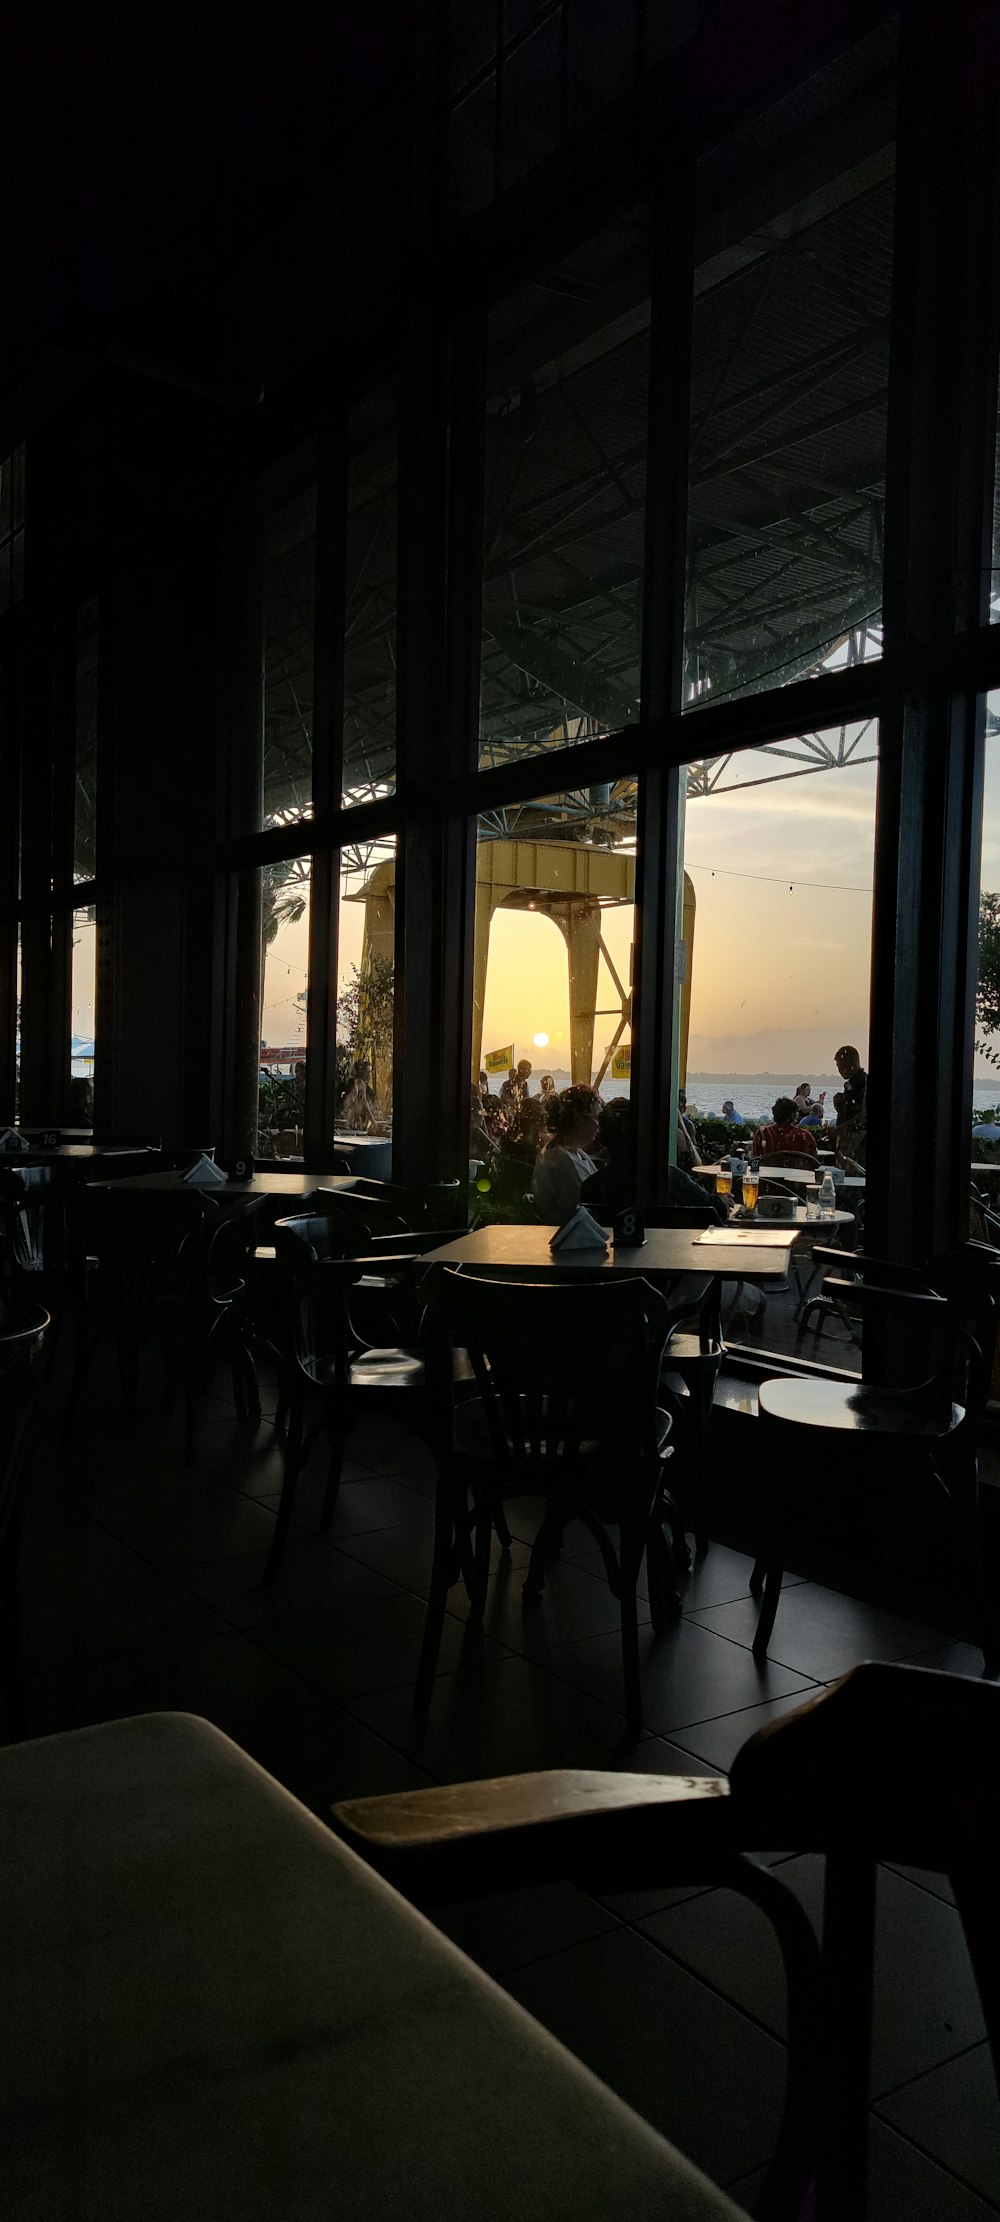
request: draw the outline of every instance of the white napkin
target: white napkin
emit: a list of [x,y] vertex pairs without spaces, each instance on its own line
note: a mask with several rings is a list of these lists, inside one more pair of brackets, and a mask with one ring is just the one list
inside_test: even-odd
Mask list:
[[553,1252],[568,1249],[600,1247],[603,1251],[607,1249],[607,1232],[584,1207],[580,1206],[576,1211],[556,1232],[550,1240],[550,1248]]
[[209,1186],[224,1184],[227,1176],[212,1160],[203,1153],[195,1161],[193,1165],[185,1171],[182,1177],[185,1183]]
[[30,1146],[28,1139],[9,1127],[0,1136],[0,1149],[6,1153],[23,1152],[28,1150]]

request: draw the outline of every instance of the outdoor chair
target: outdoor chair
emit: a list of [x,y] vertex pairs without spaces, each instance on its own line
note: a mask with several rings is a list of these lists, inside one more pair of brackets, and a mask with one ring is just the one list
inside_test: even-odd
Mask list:
[[[285,1434],[283,1480],[276,1525],[265,1571],[266,1583],[277,1577],[287,1540],[300,1475],[319,1437],[326,1435],[329,1448],[326,1484],[320,1518],[320,1532],[328,1531],[335,1511],[347,1438],[358,1418],[375,1409],[401,1421],[431,1445],[436,1437],[430,1414],[430,1392],[424,1354],[415,1347],[369,1342],[357,1331],[351,1299],[366,1276],[369,1260],[337,1255],[338,1231],[331,1214],[285,1218],[275,1228],[282,1320],[279,1355],[279,1408]],[[414,1270],[415,1255],[402,1252],[393,1260],[380,1258],[379,1266],[396,1264],[398,1277]],[[472,1389],[469,1368],[459,1352],[454,1365],[456,1388]],[[319,1406],[315,1419],[306,1427],[309,1403]],[[511,1539],[504,1523],[498,1530],[508,1548]]]
[[167,1370],[167,1404],[178,1381],[185,1399],[185,1458],[194,1460],[194,1400],[218,1357],[230,1362],[237,1417],[241,1425],[259,1426],[261,1412],[247,1300],[258,1201],[250,1198],[223,1216],[215,1198],[194,1190],[148,1190],[108,1187],[82,1191],[83,1225],[87,1251],[95,1260],[79,1329],[61,1448],[69,1442],[84,1381],[99,1343],[110,1337],[115,1343],[126,1411],[133,1417],[137,1406],[139,1351],[150,1340],[159,1347]]
[[0,1328],[0,1696],[10,1737],[18,1738],[27,1733],[24,1683],[18,1631],[18,1585],[21,1506],[27,1470],[31,1423],[42,1374],[49,1316],[40,1305],[15,1306],[4,1314]]
[[[492,1534],[510,1496],[537,1495],[545,1499],[545,1513],[533,1546],[522,1595],[529,1605],[543,1595],[548,1560],[558,1555],[564,1529],[573,1519],[582,1521],[600,1548],[612,1594],[619,1600],[626,1703],[630,1724],[642,1726],[635,1585],[646,1554],[652,1626],[661,1631],[677,1598],[662,1527],[668,1522],[679,1551],[687,1555],[682,1516],[668,1488],[671,1416],[658,1405],[658,1378],[672,1318],[666,1299],[643,1280],[527,1283],[482,1279],[441,1266],[428,1277],[427,1348],[438,1475],[434,1560],[417,1703],[429,1695],[439,1648],[451,1565],[470,1533],[475,1533],[473,1612],[485,1612]],[[478,1393],[471,1402],[456,1395],[456,1359],[466,1353]],[[609,1532],[612,1524],[620,1531],[617,1549]]]
[[52,1364],[64,1318],[71,1309],[76,1291],[72,1260],[72,1229],[67,1207],[74,1191],[61,1181],[52,1179],[46,1169],[26,1168],[22,1171],[0,1164],[0,1265],[6,1302],[15,1307],[39,1303],[49,1315],[50,1327],[46,1339],[46,1365]]
[[[566,1880],[598,1893],[722,1885],[746,1895],[771,1922],[782,1954],[789,2016],[785,2103],[779,2139],[753,2211],[764,2222],[798,2222],[807,2210],[820,2222],[866,2222],[872,2008],[875,1985],[875,1899],[878,1861],[900,1863],[947,1876],[959,1909],[993,2053],[994,2074],[1000,2074],[1000,1934],[995,1877],[995,1848],[1000,1830],[1000,1690],[970,1679],[903,1665],[864,1664],[802,1707],[763,1728],[742,1746],[727,1777],[680,1777],[564,1770],[459,1784],[351,1801],[333,1807],[334,1825],[347,1842],[403,1892],[427,1908],[464,1897]],[[778,1868],[760,1863],[777,1846],[819,1853],[826,1859],[821,1941]],[[804,2205],[812,2183],[816,2206]]]
[[[929,1353],[927,1377],[909,1387],[879,1386],[850,1377],[776,1376],[762,1382],[759,1392],[760,1423],[772,1438],[773,1456],[763,1461],[773,1477],[766,1517],[769,1538],[755,1565],[750,1589],[762,1599],[752,1648],[759,1658],[767,1654],[780,1598],[790,1497],[822,1448],[849,1450],[877,1476],[891,1445],[894,1461],[908,1460],[943,1489],[949,1501],[987,1673],[1000,1672],[1000,1605],[984,1563],[985,1536],[979,1518],[978,1450],[1000,1319],[1000,1251],[969,1243],[939,1257],[923,1272],[854,1254],[848,1261],[857,1278],[829,1277],[823,1286],[859,1314],[881,1313],[888,1335],[895,1326],[900,1347]],[[848,1262],[827,1248],[815,1254],[825,1266]],[[789,1429],[804,1431],[798,1446],[790,1440]]]

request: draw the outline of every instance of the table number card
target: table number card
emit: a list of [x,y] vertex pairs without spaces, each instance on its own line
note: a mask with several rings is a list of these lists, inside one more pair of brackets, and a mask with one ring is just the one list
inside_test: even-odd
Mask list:
[[612,1238],[615,1248],[641,1247],[645,1245],[646,1236],[644,1220],[634,1205],[623,1210],[616,1215],[612,1224]]

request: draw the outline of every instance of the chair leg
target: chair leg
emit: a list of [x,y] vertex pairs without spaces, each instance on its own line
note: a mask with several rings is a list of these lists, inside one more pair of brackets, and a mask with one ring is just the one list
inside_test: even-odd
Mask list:
[[637,1552],[634,1540],[623,1536],[620,1563],[620,1605],[623,1672],[626,1712],[629,1728],[635,1733],[641,1732],[644,1725],[639,1659],[636,1586],[641,1560],[641,1548]]
[[276,1579],[284,1551],[290,1526],[301,1459],[302,1409],[301,1402],[297,1399],[291,1403],[286,1443],[281,1496],[274,1532],[264,1572],[265,1586]]
[[347,1431],[342,1425],[330,1429],[330,1453],[325,1490],[319,1525],[321,1533],[326,1533],[332,1524],[341,1482]]
[[439,1476],[436,1495],[434,1549],[424,1633],[414,1690],[413,1711],[417,1716],[426,1713],[436,1673],[448,1591],[453,1577],[453,1565],[456,1555],[462,1554],[462,1540],[452,1498],[445,1481]]
[[502,1505],[498,1505],[494,1508],[493,1519],[493,1529],[495,1533],[503,1551],[508,1552],[512,1549],[512,1538]]
[[752,1595],[760,1596],[763,1591],[767,1568],[767,1560],[763,1557],[758,1557],[755,1562],[750,1575],[749,1586]]
[[775,1556],[767,1561],[762,1600],[752,1646],[753,1653],[758,1659],[766,1657],[778,1607],[783,1577],[783,1561],[781,1556]]

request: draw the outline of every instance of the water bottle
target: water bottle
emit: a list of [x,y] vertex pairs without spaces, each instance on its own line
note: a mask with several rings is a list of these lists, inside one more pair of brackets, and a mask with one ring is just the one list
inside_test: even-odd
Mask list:
[[836,1192],[832,1171],[828,1168],[823,1175],[819,1192],[819,1213],[821,1218],[830,1218],[834,1212],[836,1199]]

